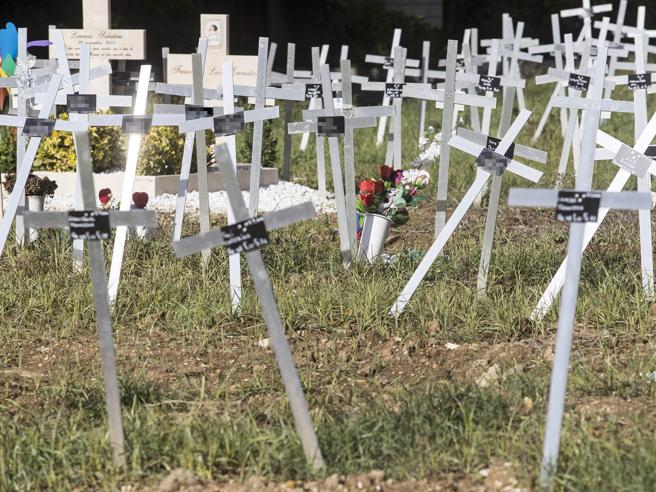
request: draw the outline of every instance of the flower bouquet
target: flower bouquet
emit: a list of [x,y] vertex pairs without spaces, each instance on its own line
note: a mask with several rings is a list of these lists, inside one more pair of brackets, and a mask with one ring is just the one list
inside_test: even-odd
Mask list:
[[390,226],[402,225],[409,220],[409,209],[416,206],[423,198],[421,192],[429,185],[429,172],[417,169],[397,170],[383,164],[380,168],[380,179],[373,179],[363,180],[359,186],[360,193],[356,200],[356,209],[359,214],[359,238],[361,239],[359,255],[371,261],[381,254]]

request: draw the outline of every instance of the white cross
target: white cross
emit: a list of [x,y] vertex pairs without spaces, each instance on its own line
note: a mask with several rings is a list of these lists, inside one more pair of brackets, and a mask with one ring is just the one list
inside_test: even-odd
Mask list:
[[[394,51],[394,57],[393,61],[394,67],[392,74],[393,82],[367,82],[362,84],[362,91],[375,91],[384,92],[387,101],[391,101],[395,108],[395,112],[391,122],[386,158],[386,162],[392,162],[392,166],[397,169],[401,169],[403,165],[402,158],[402,102],[403,98],[406,94],[406,89],[430,89],[430,84],[423,84],[415,83],[405,84],[404,67],[406,59],[406,49],[401,47],[396,47]],[[379,130],[382,120],[387,118],[383,116],[379,121]],[[383,106],[390,104],[384,102]]]
[[[396,55],[396,48],[400,47],[400,43],[402,30],[396,27],[393,34],[393,38],[389,57],[382,57],[378,55],[366,55],[365,59],[365,63],[383,64],[383,67],[386,72],[386,83],[391,83],[396,80],[403,82],[405,78],[403,71],[399,74],[395,68],[394,58]],[[379,121],[376,139],[376,145],[381,145],[384,138],[387,122],[387,118],[383,117]],[[401,70],[405,69],[405,66],[419,68],[419,60],[406,60],[406,62]],[[383,96],[382,105],[385,106],[391,104],[391,98],[385,93]]]
[[596,14],[612,11],[613,7],[610,3],[591,6],[590,0],[582,0],[582,7],[569,9],[560,10],[560,16],[564,18],[573,17],[578,17],[582,19],[584,24],[579,36],[579,40],[590,39],[592,38],[592,17]]
[[191,237],[184,238],[174,244],[176,255],[182,257],[195,253],[201,250],[219,246],[226,246],[230,255],[245,253],[258,298],[281,376],[289,400],[296,426],[307,460],[313,468],[320,469],[325,467],[303,390],[286,337],[268,274],[259,249],[268,243],[268,232],[314,216],[315,212],[310,201],[299,205],[251,219],[243,199],[227,145],[215,145],[215,154],[223,174],[230,203],[236,222],[228,227]]
[[[581,245],[583,244],[585,227],[590,224],[598,225],[602,208],[633,209],[645,210],[651,207],[651,193],[589,191],[589,186],[582,189],[564,191],[527,189],[510,189],[508,203],[512,206],[556,207],[558,219],[570,222],[567,263],[565,275],[565,285],[560,306],[552,375],[551,380],[541,468],[540,485],[543,490],[549,490],[556,470],[558,458],[566,389],[581,266]],[[582,160],[582,167],[587,164],[590,168],[591,160],[586,161]]]
[[105,277],[103,248],[100,239],[107,239],[111,233],[111,227],[122,226],[156,226],[157,222],[155,212],[142,210],[110,212],[105,211],[97,212],[88,135],[86,122],[70,122],[76,125],[84,125],[84,130],[76,129],[76,145],[78,165],[82,193],[83,211],[69,212],[29,212],[24,214],[26,226],[37,229],[44,228],[62,228],[69,227],[72,236],[86,237],[89,255],[89,264],[96,312],[106,405],[108,417],[110,439],[112,446],[114,463],[120,466],[125,466],[124,439],[120,405],[120,398],[112,330],[111,314]]
[[496,147],[494,151],[489,150],[483,145],[476,144],[458,135],[451,138],[448,144],[477,157],[477,163],[485,166],[482,172],[478,174],[474,181],[431,246],[390,310],[391,314],[395,316],[400,315],[423,279],[464,217],[484,185],[495,171],[499,172],[503,170],[498,167],[493,171],[487,164],[495,162],[502,163],[506,166],[506,170],[537,183],[543,173],[504,156],[531,115],[530,111],[521,111],[520,113]]

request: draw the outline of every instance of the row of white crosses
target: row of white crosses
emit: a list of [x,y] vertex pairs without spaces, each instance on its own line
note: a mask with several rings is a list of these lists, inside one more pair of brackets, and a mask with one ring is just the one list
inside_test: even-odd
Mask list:
[[[605,73],[608,47],[601,46],[597,55],[595,69],[585,106],[577,102],[577,106],[585,109],[582,133],[581,160],[576,177],[576,190],[558,191],[552,190],[512,189],[509,196],[509,205],[546,207],[555,205],[558,218],[570,222],[568,250],[563,293],[560,306],[553,369],[550,388],[540,480],[541,487],[547,489],[551,486],[558,459],[567,380],[580,275],[582,252],[586,243],[586,230],[589,224],[597,225],[603,209],[614,208],[648,210],[651,206],[651,193],[609,192],[591,192],[591,187],[597,134],[602,108],[603,82]],[[633,164],[634,169],[644,161],[639,154],[641,146],[632,154],[633,158],[623,159],[624,165]],[[656,126],[656,118],[651,121]],[[653,138],[653,133],[646,138]]]
[[[652,87],[644,76],[646,36],[638,36],[635,41],[638,48],[636,52],[635,69],[636,73],[632,75],[634,95],[634,102],[624,101],[598,100],[589,93],[588,98],[577,101],[579,107],[586,110],[591,107],[599,106],[605,111],[612,105],[621,105],[624,111],[635,113],[635,131],[636,145],[633,150],[641,154],[645,153],[653,137],[649,137],[651,129],[647,123],[646,91]],[[650,211],[639,211],[642,282],[645,294],[651,296],[654,292],[651,228]],[[532,314],[532,318],[542,318],[552,305],[565,280],[565,271],[567,262],[565,259],[544,292]],[[608,188],[608,192],[615,192],[623,189],[631,175],[638,175],[638,186],[640,191],[646,191],[650,189],[650,177],[644,170],[647,161],[643,158],[643,165],[638,172],[629,170],[625,165],[618,171]],[[600,213],[600,222],[587,225],[584,247],[588,244],[607,212],[602,209]],[[617,163],[625,162],[628,151],[622,146],[623,151],[619,156],[609,155]],[[616,145],[609,144],[609,137],[605,137],[599,144],[611,145],[611,149],[616,155],[620,148]],[[598,157],[605,159],[609,157],[608,152],[598,152]],[[628,84],[629,76],[625,76]]]
[[[75,76],[71,76],[60,36],[55,34],[55,46],[58,54],[61,73],[53,75],[47,85],[47,89],[42,93],[45,88],[44,83],[24,91],[25,97],[35,99],[40,108],[37,118],[29,118],[25,115],[19,116],[0,116],[0,125],[22,128],[21,136],[32,136],[20,160],[17,164],[17,173],[15,187],[18,193],[12,193],[0,224],[0,255],[1,257],[9,235],[12,223],[20,211],[19,209],[24,203],[24,197],[20,191],[24,189],[42,138],[54,130],[67,128],[67,123],[59,120],[53,123],[44,122],[50,116],[58,102],[65,102],[68,96],[73,96],[76,84],[82,91],[88,88],[88,80],[111,73],[111,68],[107,65],[91,72],[88,68],[89,51],[87,47],[82,47],[84,62],[83,70]],[[125,97],[117,100],[112,96],[99,96],[96,102],[114,105],[125,106]],[[72,117],[71,124],[81,120]],[[79,264],[78,257],[75,264]],[[79,196],[79,186],[77,196]]]
[[[341,64],[341,77],[342,103],[341,108],[336,108],[332,90],[333,86],[328,64],[320,67],[322,101],[325,109],[303,111],[304,122],[290,124],[288,130],[291,134],[311,130],[316,132],[318,137],[323,136],[328,139],[329,151],[335,198],[342,263],[348,266],[356,257],[357,243],[355,217],[355,193],[353,185],[355,178],[355,161],[353,137],[353,129],[375,127],[377,117],[394,115],[396,108],[388,106],[356,107],[352,105],[352,90],[350,78],[350,62],[344,59]],[[343,135],[344,147],[345,172],[343,178],[340,158],[339,139]]]

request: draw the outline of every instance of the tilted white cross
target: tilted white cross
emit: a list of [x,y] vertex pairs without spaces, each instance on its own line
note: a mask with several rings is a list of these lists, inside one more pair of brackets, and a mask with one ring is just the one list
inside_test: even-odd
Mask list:
[[76,130],[76,146],[78,166],[82,194],[83,210],[68,212],[29,212],[24,214],[26,226],[37,229],[69,228],[72,238],[86,241],[89,254],[89,265],[96,313],[106,406],[108,416],[109,432],[115,464],[125,466],[124,436],[121,415],[119,387],[112,330],[111,313],[105,276],[103,247],[100,240],[109,239],[112,227],[123,226],[156,226],[157,222],[155,212],[142,210],[124,211],[96,211],[96,204],[87,126],[87,122],[79,121],[70,124],[84,127]]
[[493,151],[486,146],[477,144],[457,135],[450,139],[449,145],[464,151],[476,157],[477,165],[483,166],[483,171],[475,179],[452,214],[444,227],[431,246],[390,310],[391,315],[399,316],[409,301],[421,282],[468,211],[485,183],[496,172],[509,171],[537,183],[543,173],[505,156],[530,116],[530,111],[522,111],[515,120]]
[[258,217],[249,217],[239,186],[227,145],[223,144],[215,146],[215,154],[223,174],[232,211],[236,222],[226,227],[195,236],[183,238],[173,244],[177,257],[184,257],[202,250],[219,246],[226,247],[229,255],[245,254],[267,328],[271,344],[290,404],[296,426],[307,460],[314,469],[324,468],[324,463],[302,387],[285,334],[284,329],[271,284],[260,250],[264,246],[268,243],[268,232],[314,216],[315,212],[311,202],[305,203]]

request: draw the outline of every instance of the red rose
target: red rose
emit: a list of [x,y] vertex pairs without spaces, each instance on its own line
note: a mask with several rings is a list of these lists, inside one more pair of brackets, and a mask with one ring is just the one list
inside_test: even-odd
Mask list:
[[394,171],[392,167],[386,165],[382,165],[381,167],[380,165],[380,174],[382,179],[384,180],[388,180],[391,176],[393,172]]
[[384,185],[383,181],[375,181],[374,184],[374,193],[381,194],[379,193],[383,193],[384,189]]
[[360,195],[360,199],[363,205],[366,207],[373,205],[374,201],[375,198],[373,194],[369,194],[361,193]]
[[100,203],[104,205],[106,204],[110,201],[112,194],[111,189],[107,188],[104,188],[100,190],[98,194]]
[[148,202],[149,198],[148,194],[145,192],[135,192],[132,196],[133,202],[136,207],[140,209],[144,209],[146,206]]
[[375,182],[372,180],[362,180],[359,187],[361,193],[365,193],[367,194],[374,193],[375,189]]

